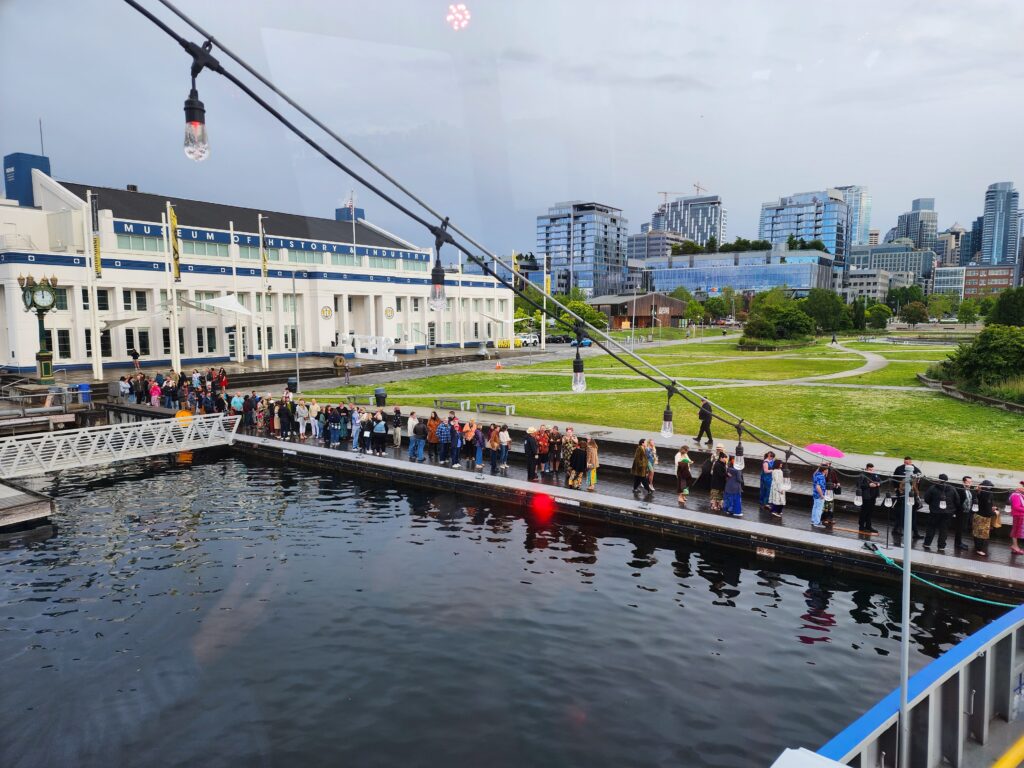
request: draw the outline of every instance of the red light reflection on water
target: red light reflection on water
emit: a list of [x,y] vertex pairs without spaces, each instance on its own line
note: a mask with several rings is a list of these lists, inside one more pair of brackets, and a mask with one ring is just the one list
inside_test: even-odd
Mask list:
[[544,494],[535,494],[530,498],[529,505],[530,512],[537,522],[543,524],[547,524],[553,519],[556,509],[555,503],[551,496]]

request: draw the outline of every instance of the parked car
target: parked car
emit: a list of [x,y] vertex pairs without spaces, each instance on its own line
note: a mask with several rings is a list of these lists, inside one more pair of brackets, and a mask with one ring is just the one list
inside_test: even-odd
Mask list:
[[[592,347],[593,343],[592,339],[588,338],[583,338],[579,345],[581,347]],[[577,339],[572,339],[570,343],[571,347],[577,347]]]
[[547,337],[547,342],[552,343],[561,344],[570,343],[571,337],[567,335],[556,334]]
[[516,338],[520,340],[523,346],[538,346],[540,342],[538,334],[533,333],[529,333],[527,334],[519,334]]

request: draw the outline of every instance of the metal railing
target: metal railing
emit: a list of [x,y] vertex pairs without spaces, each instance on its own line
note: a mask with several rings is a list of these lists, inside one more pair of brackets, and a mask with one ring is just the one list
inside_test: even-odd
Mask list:
[[78,388],[73,386],[51,386],[47,392],[42,392],[23,394],[11,394],[6,392],[0,396],[0,425],[2,427],[5,419],[47,415],[61,413],[67,413],[70,405],[83,403],[82,394]]
[[221,414],[192,416],[187,414],[181,417],[137,421],[51,433],[26,435],[0,439],[0,479],[11,479],[67,469],[104,465],[115,462],[231,444],[241,417]]
[[[910,722],[909,765],[899,768],[936,768],[941,765],[965,766],[965,753],[979,752],[990,740],[993,730],[1017,719],[1021,713],[1024,696],[1024,606],[1019,606],[962,641],[909,679]],[[862,768],[896,768],[898,757],[899,690],[897,688],[819,750],[818,755],[844,765]]]

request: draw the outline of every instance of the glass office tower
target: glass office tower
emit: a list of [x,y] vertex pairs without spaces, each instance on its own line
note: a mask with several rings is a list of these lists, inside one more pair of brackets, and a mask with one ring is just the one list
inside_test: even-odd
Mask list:
[[786,243],[790,235],[806,241],[817,240],[823,241],[829,253],[834,256],[837,266],[844,263],[849,250],[849,209],[842,192],[835,189],[802,193],[781,198],[777,201],[763,203],[759,228],[759,238],[774,243]]
[[986,192],[982,229],[981,253],[980,264],[993,266],[1017,263],[1018,242],[1018,214],[1019,194],[1014,188],[1012,182],[991,183]]
[[842,193],[849,212],[849,237],[851,245],[868,245],[870,240],[871,224],[872,199],[867,187],[856,185],[849,185],[836,188]]
[[622,215],[621,209],[595,202],[567,201],[549,208],[548,212],[537,217],[537,234],[536,257],[550,257],[553,292],[564,293],[577,286],[588,296],[615,293],[626,286],[628,233],[628,221]]

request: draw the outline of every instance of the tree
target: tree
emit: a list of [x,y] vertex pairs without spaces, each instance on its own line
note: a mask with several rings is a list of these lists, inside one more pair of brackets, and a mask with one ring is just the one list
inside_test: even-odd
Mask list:
[[818,327],[824,331],[831,332],[848,327],[849,319],[846,314],[844,302],[838,294],[828,289],[814,288],[808,292],[808,296],[799,303],[800,309],[813,319]]
[[775,287],[767,291],[756,294],[751,301],[751,313],[772,306],[778,307],[782,306],[792,301],[783,288],[779,287]]
[[989,314],[990,314],[995,302],[995,296],[983,296],[978,302],[978,310],[980,315],[987,318]]
[[794,234],[790,234],[787,238],[787,248],[790,250],[799,250],[799,242]]
[[692,294],[685,286],[678,286],[669,293],[670,298],[671,297],[688,303],[694,300]]
[[953,302],[952,297],[946,294],[934,293],[927,297],[927,305],[930,316],[941,319],[952,312],[952,308]]
[[904,322],[912,326],[922,322],[927,322],[929,317],[928,310],[924,303],[918,301],[914,301],[902,306],[900,314],[900,319]]
[[716,237],[713,235],[707,239],[705,246],[705,251],[713,253],[718,251],[718,242]]
[[805,243],[801,242],[802,244],[801,249],[810,250],[815,250],[828,253],[827,247],[821,239],[815,239]]
[[776,340],[776,332],[774,323],[762,316],[755,315],[748,319],[744,327],[744,337],[748,339],[753,339]]
[[[566,307],[591,325],[599,329],[603,329],[607,327],[607,317],[595,308],[583,301],[571,299],[563,303]],[[561,330],[571,332],[575,321],[569,314],[563,313],[559,319],[559,323]]]
[[873,304],[866,312],[869,326],[874,329],[885,329],[889,320],[892,316],[892,311],[886,304]]
[[701,253],[705,251],[704,247],[693,241],[689,240],[685,240],[681,245],[672,245],[674,255],[687,255]]
[[690,324],[698,324],[703,322],[705,318],[705,311],[701,303],[695,300],[691,300],[687,305],[685,315]]
[[956,381],[965,383],[969,387],[974,387],[998,383],[1024,370],[1024,328],[1019,327],[994,325],[985,328],[972,343],[960,345],[942,366],[943,373]]
[[965,325],[977,322],[979,315],[977,302],[972,299],[967,299],[960,304],[957,315],[957,321]]
[[866,329],[866,312],[865,301],[863,297],[859,297],[854,300],[852,307],[852,322],[853,328],[860,331]]
[[916,284],[908,287],[902,287],[891,289],[887,292],[886,299],[886,303],[891,309],[895,310],[899,307],[912,302],[924,302],[925,298],[922,288]]
[[704,303],[705,311],[714,319],[724,318],[729,313],[724,300],[718,296],[714,296],[707,299]]
[[986,316],[986,325],[1024,326],[1024,287],[1020,288],[1013,288],[1002,291],[996,298],[990,311]]

